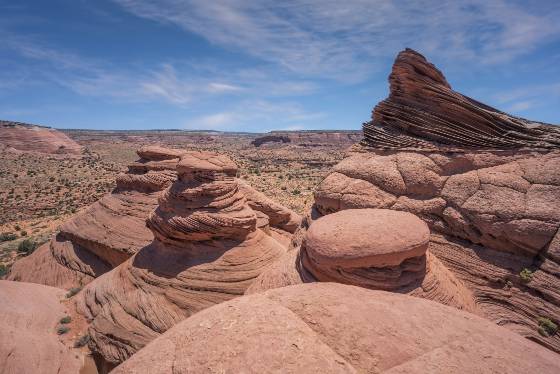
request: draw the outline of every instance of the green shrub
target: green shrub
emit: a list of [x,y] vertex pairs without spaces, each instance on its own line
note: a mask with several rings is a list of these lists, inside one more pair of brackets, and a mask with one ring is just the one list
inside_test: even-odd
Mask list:
[[75,348],[79,348],[84,346],[87,345],[90,339],[90,336],[86,334],[82,336],[75,341],[74,346]]
[[532,280],[533,276],[533,271],[527,268],[524,268],[519,274],[520,278],[523,283],[528,283]]
[[556,334],[558,330],[558,325],[548,318],[543,317],[539,317],[541,318],[538,318],[538,332],[543,336],[548,337],[552,336]]
[[23,230],[20,232],[20,236],[25,237],[23,236],[27,236],[27,231]]
[[19,243],[17,250],[25,255],[29,255],[34,252],[34,251],[37,247],[38,246],[36,242],[30,238],[27,238]]
[[2,277],[7,274],[9,269],[6,265],[2,264],[0,264],[0,277]]
[[293,195],[300,195],[301,191],[298,189],[294,189],[292,192]]
[[15,225],[14,228],[16,231],[20,231],[21,229],[20,225]]
[[81,287],[74,287],[69,290],[66,295],[66,298],[70,298],[72,297],[81,291]]
[[59,322],[61,324],[69,324],[71,321],[72,320],[70,316],[66,316],[62,318],[61,318]]
[[18,236],[12,233],[1,233],[0,236],[0,242],[9,241],[15,240],[17,237]]
[[66,326],[59,326],[57,329],[57,333],[58,335],[62,335],[68,333],[70,330],[70,328]]

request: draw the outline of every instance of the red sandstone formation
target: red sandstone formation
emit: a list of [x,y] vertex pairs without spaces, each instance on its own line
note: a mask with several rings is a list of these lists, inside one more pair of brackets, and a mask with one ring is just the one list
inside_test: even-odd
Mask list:
[[385,208],[413,213],[423,219],[432,231],[429,251],[459,278],[472,293],[478,308],[486,317],[560,353],[560,335],[547,336],[539,333],[539,318],[547,318],[558,323],[560,319],[560,154],[560,133],[556,127],[513,117],[477,102],[453,91],[439,70],[414,51],[406,50],[399,54],[390,77],[391,95],[375,108],[372,121],[364,125],[364,141],[327,176],[315,192],[316,211],[324,215],[346,209],[365,208]]
[[206,152],[190,152],[183,155],[177,166],[178,179],[161,195],[157,209],[150,216],[146,224],[153,233],[155,240],[115,269],[90,283],[80,294],[79,308],[90,321],[91,348],[105,360],[109,366],[122,362],[159,335],[189,316],[205,308],[231,299],[242,294],[263,270],[285,253],[285,248],[262,230],[257,228],[257,215],[249,206],[236,178],[237,167],[228,157]]
[[557,355],[505,329],[471,314],[428,301],[396,294],[331,283],[316,283],[283,288],[236,299],[199,312],[176,326],[152,342],[114,370],[114,374],[167,373],[231,372],[236,373],[523,373],[529,372],[549,374],[560,372],[560,362]]
[[82,147],[61,132],[51,128],[15,122],[5,121],[0,121],[0,145],[15,149],[19,151],[66,155],[81,155]]
[[434,256],[427,252],[430,236],[427,224],[410,213],[378,209],[351,209],[328,215],[313,221],[304,236],[300,248],[291,249],[281,260],[259,276],[246,293],[254,293],[295,284],[319,281],[324,282],[335,282],[358,286],[376,290],[383,290],[404,293],[433,300],[476,313],[473,296]]
[[556,149],[560,148],[560,130],[545,124],[511,116],[454,91],[440,71],[420,54],[410,49],[406,49],[398,55],[389,78],[390,86],[390,94],[388,98],[376,105],[371,122],[364,124],[364,144],[377,148],[401,149],[406,148],[417,148],[439,150],[444,147],[466,149],[505,149],[534,148]]
[[81,213],[62,225],[59,233],[48,243],[40,247],[33,254],[18,261],[13,266],[7,279],[11,280],[38,283],[67,289],[83,285],[121,263],[152,241],[153,235],[145,225],[146,218],[157,205],[157,197],[160,191],[170,185],[176,178],[176,164],[182,151],[150,146],[141,148],[138,152],[140,160],[131,164],[128,172],[117,177],[117,188]]
[[59,301],[64,298],[64,291],[60,289],[34,284],[4,281],[0,281],[0,298],[2,302],[0,309],[0,327],[2,332],[0,336],[0,372],[6,374],[17,374],[28,373],[39,374],[78,373],[82,365],[82,353],[78,350],[71,350],[61,342],[56,330],[59,320],[67,314],[64,308]]

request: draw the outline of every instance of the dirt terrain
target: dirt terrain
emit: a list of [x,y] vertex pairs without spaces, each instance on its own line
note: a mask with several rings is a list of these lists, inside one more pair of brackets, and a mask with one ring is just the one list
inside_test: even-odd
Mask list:
[[81,209],[90,205],[115,188],[115,175],[126,170],[128,164],[137,158],[136,151],[142,145],[156,144],[174,148],[220,152],[232,158],[239,167],[239,177],[255,188],[285,206],[303,214],[313,203],[312,192],[333,165],[345,157],[346,151],[360,135],[361,131],[343,132],[344,136],[333,136],[339,132],[292,132],[294,140],[289,143],[268,143],[257,146],[251,143],[265,134],[174,131],[105,131],[67,130],[62,132],[83,147],[82,157],[63,157],[32,152],[15,151],[6,147],[0,148],[0,203],[2,210],[0,217],[0,233],[5,235],[0,244],[0,275],[19,257],[27,253],[17,250],[25,239],[31,239],[35,248],[47,241],[52,234],[56,232],[61,224]]

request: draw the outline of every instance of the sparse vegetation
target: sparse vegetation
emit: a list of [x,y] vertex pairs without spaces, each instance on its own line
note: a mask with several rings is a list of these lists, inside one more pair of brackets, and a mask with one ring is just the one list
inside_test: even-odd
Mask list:
[[0,264],[0,277],[1,277],[5,276],[8,272],[9,268],[5,265],[4,264]]
[[75,348],[79,348],[84,346],[87,345],[90,340],[90,336],[87,334],[82,336],[75,341],[74,346]]
[[27,238],[19,243],[17,250],[18,252],[23,254],[24,255],[29,255],[34,252],[38,245],[33,239],[29,238]]
[[11,241],[16,239],[17,237],[18,236],[12,233],[1,233],[0,236],[0,242]]
[[538,318],[538,332],[543,336],[548,337],[552,336],[556,334],[558,330],[558,325],[551,320],[551,319],[543,317]]
[[527,268],[524,268],[519,274],[519,276],[522,282],[524,283],[528,283],[532,281],[533,275],[533,271]]
[[72,297],[81,291],[81,287],[74,287],[69,290],[66,295],[66,298],[70,298]]
[[56,330],[58,335],[62,335],[68,333],[70,330],[70,328],[66,326],[58,326],[57,330]]
[[59,322],[61,324],[69,324],[72,320],[70,316],[66,316],[62,318],[61,318]]

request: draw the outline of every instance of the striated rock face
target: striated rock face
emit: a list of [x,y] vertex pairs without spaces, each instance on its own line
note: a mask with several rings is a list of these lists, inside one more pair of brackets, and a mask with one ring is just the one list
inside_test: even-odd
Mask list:
[[10,121],[0,121],[0,145],[15,149],[19,151],[43,153],[54,155],[80,155],[82,151],[82,147],[61,132],[51,128]]
[[64,298],[64,291],[55,288],[34,284],[4,281],[0,281],[0,298],[3,302],[0,308],[0,327],[2,331],[0,335],[0,372],[6,374],[35,373],[40,374],[79,373],[82,366],[82,353],[78,350],[71,350],[61,342],[56,332],[57,325],[60,319],[67,314],[64,307],[59,301]]
[[560,132],[556,127],[519,118],[504,113],[454,91],[440,71],[420,54],[410,49],[406,49],[398,55],[389,78],[390,86],[390,94],[388,98],[377,105],[374,111],[372,121],[363,125],[364,144],[377,148],[389,148],[393,149],[414,148],[441,150],[442,146],[451,148],[498,149],[517,149],[526,147],[535,148],[556,149],[560,148]]
[[177,166],[178,179],[161,195],[157,209],[150,216],[146,224],[154,234],[154,241],[112,271],[91,282],[80,294],[79,309],[90,321],[91,348],[107,362],[114,365],[123,361],[152,340],[182,320],[205,308],[231,299],[242,294],[263,270],[285,253],[285,248],[270,236],[257,227],[257,215],[249,206],[236,181],[237,167],[228,157],[206,152],[190,152],[183,155]]
[[377,290],[383,290],[409,294],[438,301],[442,303],[475,312],[474,298],[461,282],[445,269],[439,260],[427,251],[431,233],[423,221],[410,213],[381,209],[350,209],[327,215],[312,222],[304,236],[300,247],[292,249],[276,264],[259,276],[246,293],[250,294],[284,286],[318,281],[323,282],[337,282]]
[[544,317],[556,322],[560,321],[560,233],[560,155],[557,128],[551,125],[535,124],[504,114],[452,91],[442,74],[416,52],[407,50],[399,54],[391,75],[391,96],[375,108],[372,122],[364,124],[364,141],[324,179],[315,192],[315,209],[321,216],[346,209],[367,208],[383,208],[409,212],[423,219],[432,231],[429,251],[471,291],[478,308],[484,316],[560,353],[560,335],[544,336],[538,333],[538,319]]
[[117,176],[117,188],[97,202],[62,225],[59,233],[48,243],[42,246],[31,255],[15,262],[7,279],[11,280],[38,283],[66,289],[83,285],[121,263],[152,241],[153,235],[145,224],[146,219],[157,205],[157,198],[161,190],[169,186],[176,177],[176,165],[183,151],[154,147],[143,147],[138,152],[140,160],[130,165],[129,172]]
[[442,373],[557,373],[560,369],[560,362],[557,355],[505,329],[476,316],[432,302],[402,295],[331,283],[316,283],[283,288],[236,299],[202,311],[182,322],[158,338],[113,371],[117,374],[154,373],[242,372],[247,373]]

